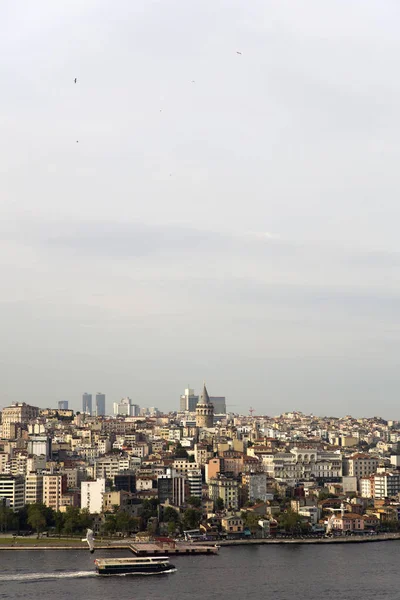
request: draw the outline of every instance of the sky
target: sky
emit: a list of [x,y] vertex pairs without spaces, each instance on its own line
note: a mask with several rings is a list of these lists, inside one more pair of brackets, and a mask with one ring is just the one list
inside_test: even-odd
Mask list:
[[398,76],[400,6],[397,0],[134,0],[3,0],[0,4],[0,334],[0,407],[17,400],[48,408],[63,399],[79,410],[82,392],[106,392],[108,406],[127,395],[140,405],[170,410],[179,408],[179,396],[188,385],[199,392],[205,380],[210,395],[225,395],[230,411],[272,415],[291,410],[334,415],[352,414],[400,419],[400,303],[399,178],[400,80]]

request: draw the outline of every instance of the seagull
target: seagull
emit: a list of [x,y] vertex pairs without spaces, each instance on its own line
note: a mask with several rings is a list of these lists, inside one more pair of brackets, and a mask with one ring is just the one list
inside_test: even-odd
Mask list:
[[77,82],[77,78],[75,78],[74,81],[75,85]]
[[242,52],[238,51],[235,52],[239,55],[242,55]]
[[84,538],[83,537],[82,542],[87,542],[90,550],[90,553],[93,554],[94,552],[94,537],[93,530],[89,529],[87,529],[86,536],[86,538]]

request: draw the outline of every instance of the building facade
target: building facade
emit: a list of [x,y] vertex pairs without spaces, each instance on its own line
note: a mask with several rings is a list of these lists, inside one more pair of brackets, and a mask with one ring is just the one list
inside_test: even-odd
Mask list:
[[23,476],[0,475],[0,499],[5,498],[11,509],[15,512],[23,508],[25,501],[25,482]]
[[101,478],[94,481],[82,481],[81,486],[81,509],[87,509],[91,514],[100,513],[102,509],[103,505],[103,495],[105,492],[105,479]]

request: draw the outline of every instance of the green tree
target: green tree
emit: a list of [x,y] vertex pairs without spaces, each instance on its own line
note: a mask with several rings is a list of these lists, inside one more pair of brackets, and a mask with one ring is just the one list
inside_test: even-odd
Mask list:
[[222,498],[220,497],[216,499],[215,506],[215,510],[220,511],[222,511],[224,508],[224,502]]
[[35,530],[37,534],[37,538],[39,538],[40,533],[45,529],[46,525],[46,519],[45,512],[43,509],[43,507],[38,504],[31,504],[28,508],[28,512],[27,521],[30,526]]
[[64,531],[68,534],[72,534],[77,532],[81,532],[83,528],[82,525],[81,517],[79,508],[70,506],[66,509],[64,521]]
[[64,526],[64,514],[59,511],[56,511],[54,515],[55,526],[55,530],[59,537],[60,537]]
[[116,530],[124,534],[125,534],[130,531],[131,523],[132,525],[132,520],[130,516],[127,512],[123,510],[120,510],[116,513],[115,518]]
[[116,516],[113,514],[107,514],[106,517],[104,524],[103,522],[102,530],[103,530],[105,534],[114,534],[117,528],[116,523]]
[[176,533],[177,527],[177,523],[174,521],[169,521],[168,524],[168,533],[169,535],[173,535]]
[[163,517],[163,521],[165,522],[169,522],[171,521],[177,523],[179,520],[179,516],[178,512],[174,509],[172,507],[168,506],[164,511]]
[[183,525],[185,529],[189,530],[198,528],[201,520],[201,513],[199,510],[192,508],[187,508],[183,515]]
[[286,512],[280,514],[278,519],[280,525],[286,532],[293,533],[302,531],[304,528],[304,522],[301,516],[289,508]]
[[174,454],[175,458],[180,459],[184,458],[188,458],[188,453],[184,447],[178,442]]
[[0,507],[0,531],[5,532],[15,528],[14,527],[16,522],[16,516],[12,509],[6,506],[2,505]]
[[195,496],[190,496],[187,500],[187,504],[191,505],[192,507],[199,508],[201,505],[201,499]]

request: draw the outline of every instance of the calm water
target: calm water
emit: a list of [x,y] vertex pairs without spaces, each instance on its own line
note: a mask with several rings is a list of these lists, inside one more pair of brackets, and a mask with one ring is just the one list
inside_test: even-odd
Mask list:
[[230,600],[239,598],[256,600],[305,598],[309,600],[328,600],[340,597],[346,600],[385,599],[400,599],[400,580],[399,576],[400,554],[400,541],[362,545],[308,546],[269,546],[222,548],[218,557],[177,557],[172,560],[178,570],[173,574],[144,577],[134,576],[100,578],[94,574],[93,556],[124,556],[128,554],[99,551],[94,555],[84,551],[0,551],[0,599],[17,599],[97,600],[101,599],[132,600]]

